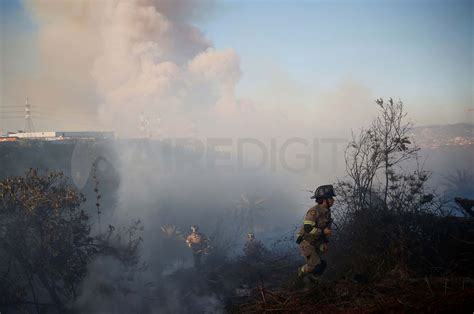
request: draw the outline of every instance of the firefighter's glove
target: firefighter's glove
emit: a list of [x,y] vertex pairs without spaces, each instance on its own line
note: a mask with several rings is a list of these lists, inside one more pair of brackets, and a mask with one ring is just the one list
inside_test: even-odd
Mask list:
[[299,235],[296,240],[296,243],[299,244],[303,241],[303,236],[301,235]]

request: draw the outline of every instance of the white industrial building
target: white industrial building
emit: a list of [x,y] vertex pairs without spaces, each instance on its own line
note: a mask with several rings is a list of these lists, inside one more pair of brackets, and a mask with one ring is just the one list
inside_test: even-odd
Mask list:
[[45,132],[26,132],[8,133],[8,137],[19,138],[41,139],[50,140],[73,139],[114,139],[114,132],[108,131],[103,132],[101,131],[47,131]]

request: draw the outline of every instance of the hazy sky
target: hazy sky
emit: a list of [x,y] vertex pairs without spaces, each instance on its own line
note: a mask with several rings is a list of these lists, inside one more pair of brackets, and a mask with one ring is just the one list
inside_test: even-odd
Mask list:
[[[302,108],[310,108],[317,103],[340,93],[350,98],[353,93],[342,93],[347,88],[364,91],[368,99],[391,96],[406,102],[413,119],[420,124],[472,122],[474,102],[473,31],[474,1],[449,0],[437,1],[279,1],[217,1],[201,6],[190,20],[217,50],[231,48],[239,58],[241,74],[235,88],[236,97],[249,100],[262,108],[284,108],[285,112],[300,114]],[[32,77],[42,61],[33,40],[39,26],[23,6],[21,0],[1,0],[0,4],[2,33],[2,106],[8,105],[4,96],[5,82],[13,78]],[[24,40],[19,51],[15,42],[28,37],[33,38],[31,44]],[[349,108],[348,115],[365,108],[355,106]],[[64,47],[66,53],[81,53]],[[59,3],[65,0],[53,0]]]
[[240,87],[241,92],[250,91],[258,78],[266,75],[259,71],[267,64],[274,65],[294,79],[308,85],[314,84],[330,86],[342,78],[351,77],[371,87],[375,92],[411,97],[418,95],[429,95],[447,103],[462,99],[472,94],[473,22],[473,1],[349,1],[220,1],[216,3],[214,13],[200,24],[207,35],[217,47],[234,47],[241,57],[241,66],[244,73]]

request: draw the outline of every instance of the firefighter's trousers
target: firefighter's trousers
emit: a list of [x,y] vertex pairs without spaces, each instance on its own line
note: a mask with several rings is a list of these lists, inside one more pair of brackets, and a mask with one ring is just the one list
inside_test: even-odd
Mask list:
[[312,273],[317,267],[317,266],[321,264],[321,260],[320,255],[321,251],[319,246],[316,246],[306,240],[303,240],[299,245],[300,250],[301,254],[305,259],[306,263],[300,270],[304,273]]

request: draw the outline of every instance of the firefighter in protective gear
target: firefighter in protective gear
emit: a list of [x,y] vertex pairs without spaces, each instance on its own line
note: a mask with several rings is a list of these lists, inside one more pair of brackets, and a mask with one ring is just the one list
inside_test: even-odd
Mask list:
[[247,260],[252,261],[262,261],[265,256],[269,254],[262,242],[256,239],[254,234],[252,233],[248,233],[247,235],[247,239],[244,248],[244,253]]
[[317,204],[308,210],[303,221],[303,225],[299,230],[297,240],[301,255],[305,258],[306,264],[298,269],[299,278],[309,274],[312,279],[315,276],[321,275],[326,267],[325,261],[321,259],[321,253],[327,251],[328,238],[331,234],[331,222],[332,222],[330,209],[334,202],[333,197],[336,196],[332,185],[324,185],[317,188],[312,199],[315,199]]
[[208,248],[208,240],[204,234],[200,233],[197,226],[194,225],[190,227],[192,233],[188,235],[186,239],[186,243],[192,251],[194,260],[194,268],[200,268],[202,264],[201,263],[202,256]]

